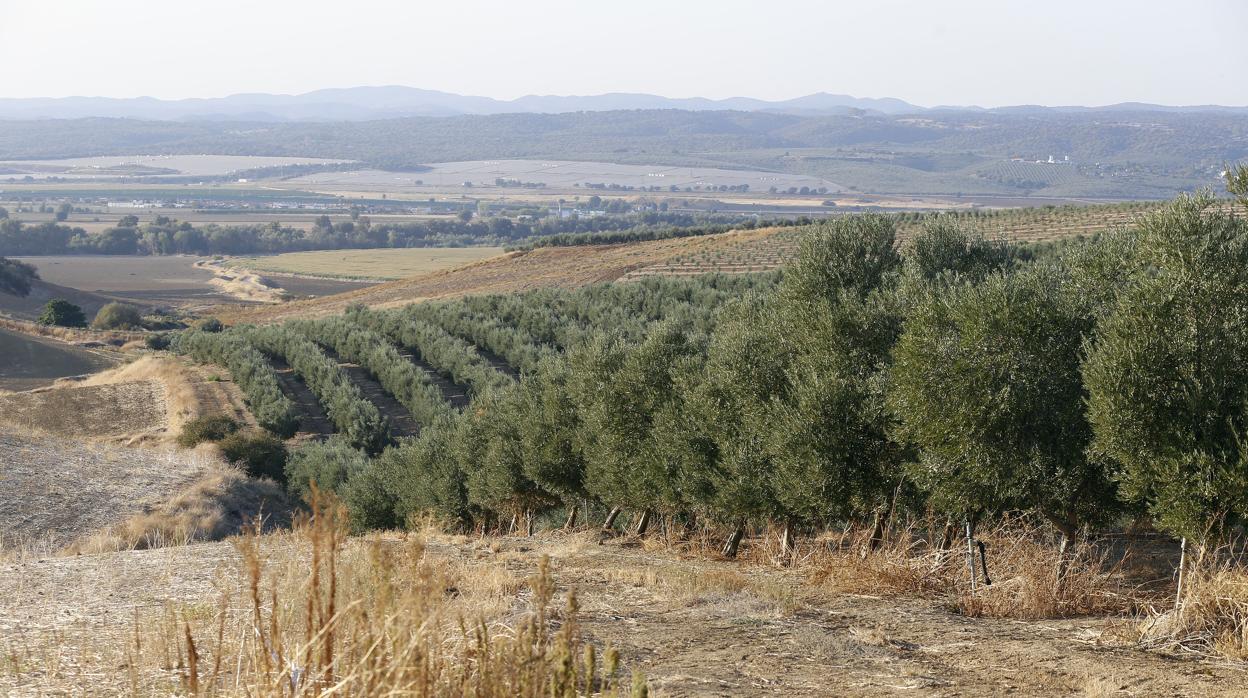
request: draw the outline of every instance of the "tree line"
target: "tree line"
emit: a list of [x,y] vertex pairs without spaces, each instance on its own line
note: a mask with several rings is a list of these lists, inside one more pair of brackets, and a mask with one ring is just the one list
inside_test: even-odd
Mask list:
[[[316,220],[310,231],[278,223],[224,226],[216,224],[198,226],[161,215],[141,224],[136,216],[123,216],[118,225],[94,235],[81,228],[54,222],[31,224],[12,218],[0,220],[0,255],[59,255],[82,254],[126,255],[219,255],[268,254],[309,250],[436,247],[483,245],[507,246],[533,239],[535,245],[603,243],[719,232],[746,223],[753,225],[753,219],[742,216],[722,216],[648,211],[634,214],[577,218],[547,218],[515,221],[506,217],[472,220],[471,216],[392,223],[372,223],[366,215],[335,222],[325,215]],[[610,230],[615,239],[584,237],[603,234]]]

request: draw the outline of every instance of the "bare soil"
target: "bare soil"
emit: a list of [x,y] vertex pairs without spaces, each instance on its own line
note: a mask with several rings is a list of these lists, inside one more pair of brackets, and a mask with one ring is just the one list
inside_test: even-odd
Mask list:
[[[1248,667],[1148,652],[1116,641],[1115,627],[1130,620],[1097,618],[1029,622],[961,617],[940,601],[831,593],[821,589],[801,572],[738,562],[682,559],[666,552],[647,552],[632,542],[600,544],[589,534],[545,534],[537,537],[476,540],[438,536],[429,541],[426,555],[469,565],[483,575],[502,569],[519,576],[532,575],[541,556],[549,555],[560,594],[575,588],[581,609],[579,623],[588,640],[619,649],[626,668],[643,670],[656,696],[868,696],[901,695],[966,696],[1033,695],[1248,696]],[[224,593],[223,579],[237,579],[238,556],[229,544],[214,544],[22,562],[0,566],[0,634],[8,639],[7,654],[40,659],[0,667],[0,685],[16,695],[83,691],[86,682],[124,677],[109,661],[136,622],[171,612],[202,612]],[[52,642],[59,649],[52,660],[44,659]]]

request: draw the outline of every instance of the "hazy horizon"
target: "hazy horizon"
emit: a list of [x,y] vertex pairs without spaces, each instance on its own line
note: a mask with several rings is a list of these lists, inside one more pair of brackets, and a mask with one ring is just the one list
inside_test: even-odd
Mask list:
[[13,67],[0,86],[3,98],[116,97],[211,98],[250,93],[296,94],[336,88],[397,85],[506,100],[529,95],[587,95],[633,93],[717,99],[745,97],[776,101],[822,92],[865,98],[896,98],[921,106],[1099,106],[1128,101],[1175,106],[1248,104],[1248,54],[1239,44],[1248,21],[1248,4],[1230,0],[1192,1],[1181,14],[1164,2],[1052,2],[1041,5],[976,0],[921,5],[893,0],[866,5],[798,0],[780,11],[754,3],[694,1],[676,5],[640,0],[624,10],[559,0],[514,6],[473,0],[450,6],[359,0],[348,16],[333,4],[227,0],[212,4],[120,0],[106,4],[75,0],[53,4],[22,1],[0,5],[0,62]]

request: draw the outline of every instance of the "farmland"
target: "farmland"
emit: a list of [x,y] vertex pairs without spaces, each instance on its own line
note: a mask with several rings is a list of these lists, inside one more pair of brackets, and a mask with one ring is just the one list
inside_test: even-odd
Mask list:
[[495,247],[469,247],[465,248],[421,248],[382,250],[338,250],[292,253],[263,257],[242,257],[229,260],[229,266],[257,271],[334,278],[377,280],[394,280],[454,268],[501,254],[503,249]]
[[108,178],[189,176],[194,177],[219,177],[242,171],[273,167],[278,174],[283,168],[304,165],[332,165],[343,164],[350,161],[315,158],[269,157],[226,155],[126,155],[43,160],[0,161],[0,181],[7,178],[12,181],[29,177],[40,179],[52,177],[69,180],[87,180]]
[[3,367],[0,371],[0,390],[25,390],[50,384],[56,379],[95,372],[112,365],[113,361],[106,355],[93,351],[70,346],[60,343],[0,329],[0,356],[4,356]]

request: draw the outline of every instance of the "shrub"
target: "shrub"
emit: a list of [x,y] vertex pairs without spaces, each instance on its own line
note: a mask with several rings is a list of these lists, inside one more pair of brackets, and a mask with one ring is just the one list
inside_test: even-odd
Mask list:
[[145,337],[145,344],[149,349],[156,350],[165,350],[169,348],[171,344],[171,340],[168,334],[164,333],[155,333]]
[[93,329],[108,330],[134,329],[142,327],[142,317],[138,309],[134,306],[116,302],[103,305],[92,322]]
[[48,301],[38,319],[39,324],[54,326],[69,327],[86,327],[85,315],[80,307],[64,299],[56,298]]
[[343,437],[335,436],[326,441],[304,444],[290,453],[285,464],[285,474],[288,491],[303,501],[310,501],[311,485],[314,481],[318,489],[340,495],[343,486],[359,472],[368,467],[368,459],[365,453],[353,447]]
[[285,482],[285,472],[286,450],[282,441],[267,433],[256,431],[245,432],[237,431],[222,439],[219,444],[224,456],[229,462],[240,464],[248,474],[254,477],[265,477],[280,482]]
[[241,427],[236,421],[226,415],[207,415],[191,420],[185,424],[177,440],[180,445],[187,448],[193,447],[203,442],[218,442],[237,431]]
[[224,326],[219,319],[209,317],[199,320],[192,325],[194,328],[206,333],[217,333],[222,331]]
[[0,257],[0,292],[10,293],[22,297],[29,295],[32,282],[40,277],[34,266],[18,261]]

